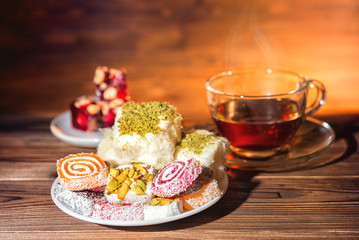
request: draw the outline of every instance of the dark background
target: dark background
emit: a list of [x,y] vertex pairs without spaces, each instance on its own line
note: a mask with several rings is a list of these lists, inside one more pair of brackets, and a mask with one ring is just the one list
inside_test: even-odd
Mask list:
[[[107,1],[69,1],[0,1],[0,49],[1,53],[0,76],[0,114],[29,114],[53,117],[67,109],[69,103],[76,97],[93,92],[92,78],[97,65],[105,65],[116,68],[126,68],[128,72],[128,83],[131,96],[135,99],[143,101],[158,100],[169,101],[185,114],[185,118],[195,118],[209,117],[205,98],[204,83],[208,77],[221,71],[241,67],[277,67],[299,72],[309,77],[320,79],[326,85],[328,92],[327,103],[317,114],[359,113],[357,89],[359,85],[359,70],[357,60],[359,56],[359,2],[354,0],[338,1],[244,1],[228,0],[224,1],[204,0],[166,1],[162,0],[148,1],[113,0]],[[191,104],[198,104],[200,111],[191,111]]]

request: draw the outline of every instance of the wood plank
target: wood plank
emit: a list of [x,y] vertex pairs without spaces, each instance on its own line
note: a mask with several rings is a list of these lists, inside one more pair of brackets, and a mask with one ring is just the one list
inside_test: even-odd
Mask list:
[[0,182],[3,181],[53,181],[57,177],[56,160],[46,162],[20,162],[4,161],[0,161]]

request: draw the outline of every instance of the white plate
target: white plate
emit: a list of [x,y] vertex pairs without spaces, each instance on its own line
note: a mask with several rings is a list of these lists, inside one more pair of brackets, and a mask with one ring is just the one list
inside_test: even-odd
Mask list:
[[104,220],[95,218],[82,215],[73,211],[73,210],[62,202],[57,199],[54,195],[55,187],[59,182],[59,178],[56,179],[53,184],[51,190],[51,196],[54,202],[57,206],[59,208],[66,213],[74,217],[88,222],[100,224],[104,225],[119,226],[140,226],[153,225],[165,223],[170,222],[188,217],[203,211],[210,207],[219,201],[225,193],[228,187],[228,178],[226,174],[223,175],[225,176],[219,183],[219,188],[223,194],[219,197],[215,198],[206,204],[193,210],[191,210],[175,216],[151,220],[133,221],[126,221]]
[[72,127],[71,118],[71,114],[69,110],[56,117],[51,121],[50,127],[52,134],[61,140],[75,146],[92,148],[96,148],[100,140],[103,136],[103,133],[100,131],[91,132],[87,132],[75,129]]

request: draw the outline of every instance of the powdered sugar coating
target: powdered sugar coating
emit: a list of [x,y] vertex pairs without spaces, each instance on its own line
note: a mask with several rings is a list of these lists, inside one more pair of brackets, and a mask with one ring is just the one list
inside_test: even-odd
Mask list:
[[213,199],[219,196],[221,196],[221,192],[218,186],[218,184],[216,180],[212,179],[209,183],[205,184],[200,190],[194,193],[185,195],[180,199],[183,201],[184,208],[187,210],[191,210],[195,208],[199,207],[207,203]]
[[202,169],[198,163],[195,159],[191,159],[187,160],[179,160],[168,164],[162,168],[154,178],[151,184],[151,189],[153,193],[157,196],[162,197],[171,197],[176,195],[186,190],[197,177],[201,173]]
[[63,188],[60,184],[56,184],[56,185],[54,189],[54,197],[64,204],[74,212],[81,214],[85,216],[90,216],[92,213],[93,207],[95,203],[105,201],[105,199],[102,192],[91,192],[87,191],[77,192],[73,192]]
[[94,218],[106,220],[123,221],[137,221],[144,220],[144,204],[131,204],[115,205],[111,203],[107,202],[102,202],[94,204],[92,216]]

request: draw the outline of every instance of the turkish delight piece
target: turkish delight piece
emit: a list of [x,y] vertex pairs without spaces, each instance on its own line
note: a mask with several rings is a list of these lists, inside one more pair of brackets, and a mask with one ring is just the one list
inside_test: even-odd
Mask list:
[[102,101],[95,100],[95,96],[81,96],[74,101],[70,104],[71,118],[73,128],[89,132],[96,131],[102,128],[109,128],[113,126],[116,115],[116,108],[122,105],[124,101],[117,99],[110,101],[112,102]]
[[116,99],[121,100],[124,102],[128,100],[127,88],[126,73],[125,69],[120,70],[112,68],[109,68],[105,66],[98,66],[95,71],[95,75],[93,81],[95,85],[95,93],[97,100],[105,100],[110,102]]
[[225,175],[225,171],[224,164],[226,160],[226,156],[229,152],[230,148],[229,149],[230,143],[226,138],[220,137],[209,131],[205,130],[195,130],[195,131],[185,134],[184,138],[182,138],[181,143],[177,145],[175,153],[175,160],[184,160],[194,158],[199,161],[202,167],[207,167],[211,168],[214,172],[214,178],[218,180],[222,179]]
[[127,83],[125,71],[106,67],[97,67],[93,81],[95,85],[95,95],[83,96],[78,98],[70,104],[70,108],[72,119],[72,126],[76,129],[89,132],[98,130],[100,128],[108,128],[113,126],[116,115],[116,108],[120,106],[124,103],[130,100],[127,89]]
[[129,204],[114,204],[107,202],[99,202],[94,204],[93,209],[92,217],[95,218],[104,220],[127,221],[137,221],[144,220],[144,204],[139,203]]
[[162,197],[172,197],[184,191],[188,188],[201,172],[202,168],[199,165],[198,161],[194,159],[190,159],[188,160],[178,160],[174,162],[168,164],[162,168],[154,178],[151,184],[151,189],[153,193],[157,196]]
[[[144,206],[144,220],[149,220],[167,217],[175,216],[180,214],[183,212],[183,208],[182,201],[178,199],[173,199],[175,200],[169,199],[163,199],[155,198],[151,200],[150,204]],[[161,204],[165,201],[167,200],[169,202],[166,204]]]
[[54,197],[63,204],[65,205],[72,210],[72,211],[85,216],[91,216],[95,203],[105,201],[105,199],[103,195],[103,192],[81,191],[76,192],[70,191],[64,188],[59,183],[55,185],[54,192]]
[[96,131],[98,128],[100,124],[101,120],[101,108],[100,106],[96,104],[94,96],[83,96],[78,98],[70,104],[71,117],[72,121],[72,126],[76,129],[78,129],[84,131]]
[[[182,117],[174,107],[165,102],[145,102],[141,103],[131,102],[127,102],[117,109],[116,120],[113,128],[112,145],[116,152],[116,159],[106,159],[116,166],[127,164],[134,162],[146,163],[159,169],[168,163],[172,162],[176,144],[180,141],[182,132]],[[99,148],[98,152],[102,152]]]
[[117,204],[126,204],[143,203],[147,203],[151,200],[152,194],[151,190],[149,186],[152,180],[154,175],[156,174],[156,170],[152,166],[145,164],[139,164],[134,164],[121,166],[117,168],[111,168],[110,173],[107,184],[105,188],[105,196],[110,203]]
[[205,166],[202,172],[192,184],[188,187],[186,191],[182,193],[178,196],[182,200],[184,209],[188,211],[199,207],[222,195],[222,193],[219,188],[218,183],[213,177],[213,171]]
[[108,174],[108,166],[101,158],[94,154],[90,153],[82,153],[78,154],[72,154],[65,157],[57,161],[57,172],[60,179],[61,185],[66,189],[72,191],[86,190],[90,190],[104,186],[107,182]]

